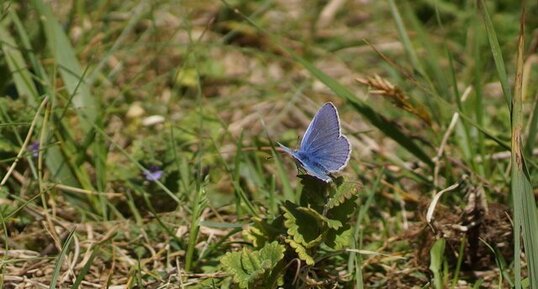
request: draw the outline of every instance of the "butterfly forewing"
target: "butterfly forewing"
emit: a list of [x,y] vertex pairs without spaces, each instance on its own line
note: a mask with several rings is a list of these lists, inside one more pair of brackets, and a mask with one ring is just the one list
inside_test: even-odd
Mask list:
[[326,103],[316,114],[307,129],[301,142],[300,150],[307,152],[311,152],[316,150],[331,140],[336,140],[340,134],[340,126],[338,114],[336,109],[332,103]]
[[325,168],[328,172],[336,172],[342,169],[347,163],[349,159],[351,148],[350,144],[347,138],[341,134],[340,122],[337,110],[332,103],[327,103],[317,112],[304,135],[301,145],[300,150],[308,155],[319,164]]

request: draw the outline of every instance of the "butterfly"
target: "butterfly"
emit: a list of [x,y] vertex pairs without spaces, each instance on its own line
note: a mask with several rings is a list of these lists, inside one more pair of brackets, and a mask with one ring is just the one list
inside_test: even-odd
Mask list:
[[328,102],[323,105],[316,114],[309,125],[301,141],[299,149],[293,150],[279,143],[283,150],[294,158],[301,168],[303,168],[308,174],[328,183],[332,180],[331,174],[341,171],[347,164],[350,158],[351,150],[351,145],[347,137],[341,134],[340,120],[337,109],[332,103]]

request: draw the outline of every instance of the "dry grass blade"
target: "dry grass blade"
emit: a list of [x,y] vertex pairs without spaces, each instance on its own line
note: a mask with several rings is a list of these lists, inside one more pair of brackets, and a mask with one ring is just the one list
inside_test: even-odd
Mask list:
[[374,95],[379,95],[383,96],[391,101],[395,105],[400,108],[418,117],[427,124],[431,126],[431,118],[429,114],[424,107],[414,104],[410,101],[409,97],[404,94],[401,89],[391,83],[386,79],[383,78],[378,75],[374,75],[373,77],[361,78],[355,79],[360,83],[366,85],[374,89],[369,92]]

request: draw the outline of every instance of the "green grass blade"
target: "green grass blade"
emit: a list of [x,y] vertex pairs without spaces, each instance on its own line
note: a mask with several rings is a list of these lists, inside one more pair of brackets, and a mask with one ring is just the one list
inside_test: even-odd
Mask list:
[[193,206],[192,209],[192,214],[190,228],[188,245],[185,260],[185,269],[188,273],[192,269],[193,263],[193,259],[194,251],[198,237],[198,233],[200,228],[200,217],[203,211],[207,206],[207,198],[205,189],[202,185],[198,190],[194,197],[192,201]]
[[[428,35],[423,24],[418,20],[411,8],[407,2],[403,2],[406,19],[409,19],[413,30],[416,33],[417,39],[425,51],[423,59],[424,73],[432,76],[431,79],[432,89],[435,93],[448,100],[450,99],[450,89],[448,83],[448,78],[440,64],[440,58],[438,49],[431,40]],[[430,101],[430,105],[435,114],[443,112],[435,101],[437,99],[433,98]],[[400,37],[405,37],[409,41],[407,34],[405,31],[405,27],[398,27]],[[436,121],[443,120],[441,118]]]
[[460,237],[460,245],[458,253],[458,259],[457,257],[456,267],[454,271],[454,275],[453,278],[450,289],[458,288],[456,286],[459,279],[459,275],[462,263],[463,263],[463,258],[465,253],[464,251],[467,244],[467,240],[466,237],[462,237],[461,239]]
[[274,159],[277,166],[277,169],[278,177],[281,181],[283,189],[283,192],[285,199],[297,201],[297,196],[296,196],[292,187],[286,171],[284,167],[284,165],[280,156],[274,147],[272,149],[272,153],[273,159]]
[[[232,172],[232,182],[239,185],[241,176],[240,172],[242,164],[242,158],[243,156],[242,151],[243,133],[241,133],[236,143],[236,153],[234,157],[234,166]],[[241,217],[242,211],[241,201],[244,200],[247,204],[249,201],[246,195],[242,194],[243,190],[240,186],[235,186],[238,188],[235,190],[236,196],[235,200],[236,204],[237,215]]]
[[521,288],[521,277],[519,257],[520,249],[520,231],[522,228],[524,250],[526,255],[528,270],[528,277],[530,284],[530,288],[538,288],[538,214],[532,186],[525,162],[522,145],[522,135],[524,130],[523,93],[522,89],[523,85],[524,47],[525,25],[525,7],[523,7],[520,23],[520,33],[518,43],[515,84],[512,108],[512,170],[511,174],[512,178],[511,188],[514,207],[514,227],[515,248],[514,252],[515,258],[515,289]]
[[83,70],[77,59],[76,54],[66,34],[58,21],[54,16],[49,6],[45,4],[42,0],[32,0],[32,4],[36,9],[42,19],[48,47],[55,60],[59,67],[59,71],[65,84],[68,94],[73,96],[72,103],[79,117],[82,129],[86,132],[90,130],[92,125],[97,117],[97,106],[95,100],[90,93],[89,88],[82,78],[84,74]]
[[[106,159],[107,161],[108,150],[105,142],[105,138],[100,134],[95,134],[94,138],[93,136],[94,143],[93,147],[94,157],[93,157],[96,170],[96,185],[98,191],[105,191],[108,177]],[[101,195],[99,197],[100,209],[101,213],[106,220],[108,218],[107,205],[107,200],[105,196]],[[105,126],[104,117],[99,117],[101,118],[96,119],[95,125],[101,130],[105,130]]]
[[445,288],[443,283],[443,268],[445,249],[445,239],[438,239],[434,244],[430,250],[430,264],[429,269],[433,272],[434,278],[434,288],[441,289]]
[[[9,239],[8,230],[4,216],[5,211],[1,209],[0,214],[0,220],[2,231],[2,241],[4,244],[2,247],[5,252],[7,252],[10,248],[8,242]],[[5,266],[2,264],[5,264],[8,258],[7,254],[3,254],[3,255],[0,260],[1,264],[0,269],[0,275],[4,277]],[[0,278],[0,287],[5,289],[4,284],[4,278]],[[0,193],[4,193],[2,188],[0,188]]]
[[74,238],[75,234],[75,230],[72,230],[66,239],[62,247],[62,249],[59,255],[57,256],[55,265],[51,281],[49,288],[52,289],[56,289],[56,285],[64,259],[67,254],[69,250],[70,245]]
[[[364,226],[363,222],[374,200],[375,194],[378,190],[382,179],[385,174],[384,168],[383,170],[382,168],[372,186],[367,189],[367,196],[365,201],[360,207],[358,211],[355,225],[353,229],[353,242],[351,246],[352,249],[362,249],[363,243],[363,233],[360,226]],[[348,260],[348,272],[354,272],[355,284],[356,288],[364,288],[364,284],[362,271],[361,267],[362,263],[362,255],[352,251],[349,255]]]
[[414,69],[415,69],[423,74],[425,74],[421,72],[423,71],[422,66],[413,47],[410,39],[407,33],[404,23],[397,7],[394,0],[388,0],[392,15],[394,20],[395,20],[398,33],[404,47],[406,53]]
[[537,97],[534,102],[534,106],[532,116],[532,118],[529,124],[527,140],[525,146],[525,150],[527,158],[528,157],[532,156],[533,150],[535,146],[536,141],[538,133],[538,97]]
[[498,137],[494,133],[479,125],[470,117],[463,113],[460,113],[461,118],[477,129],[480,132],[487,138],[493,141],[498,144],[498,145],[504,149],[510,150],[512,148],[509,144],[502,140]]
[[[232,180],[232,185],[235,191],[237,198],[237,204],[241,204],[241,200],[244,204],[250,215],[257,215],[256,209],[250,200],[240,184],[238,173],[239,175],[238,167],[242,163],[237,161],[240,157],[240,153],[241,139],[237,143],[238,148],[236,156],[236,167],[232,170],[228,165],[226,161],[221,154],[218,154],[222,164],[230,176]],[[218,150],[218,146],[215,140],[211,139],[212,146],[216,150]],[[239,212],[241,208],[236,208]],[[237,172],[233,171],[237,170]]]
[[[9,15],[10,19],[13,24],[15,29],[17,32],[21,47],[25,50],[25,55],[28,59],[31,64],[35,74],[38,80],[46,84],[50,83],[47,78],[45,70],[39,61],[37,57],[32,48],[31,42],[31,38],[29,34],[26,30],[21,20],[13,10],[9,10]],[[44,88],[46,90],[50,90],[49,86],[45,85]],[[48,94],[53,95],[53,92]]]
[[[483,72],[486,68],[482,65],[483,61],[481,61],[482,51],[483,47],[481,34],[482,30],[479,29],[478,20],[474,20],[472,23],[472,31],[475,37],[473,37],[472,42],[474,58],[473,73],[473,81],[475,94],[474,109],[476,122],[479,126],[483,126],[484,122],[484,105],[482,89],[483,84],[482,82]],[[486,160],[484,150],[484,138],[483,134],[478,134],[476,144],[471,147],[476,147],[476,155],[480,155],[482,160]],[[481,175],[485,175],[485,166],[484,162],[476,163],[473,158],[472,164]]]
[[87,274],[88,273],[90,268],[93,263],[93,261],[97,255],[99,251],[99,246],[98,244],[92,247],[92,252],[89,258],[82,268],[78,273],[76,278],[75,281],[71,287],[71,289],[78,289],[84,278]]
[[492,21],[489,14],[485,4],[484,0],[478,0],[478,4],[480,13],[482,17],[486,30],[489,42],[493,56],[499,78],[504,96],[510,110],[512,105],[512,94],[507,75],[503,58],[502,53]]
[[37,89],[34,84],[31,73],[27,67],[23,55],[10,32],[6,29],[7,23],[5,19],[0,25],[0,32],[1,46],[12,77],[19,96],[27,99],[28,103],[34,106],[38,104],[36,100],[39,95]]

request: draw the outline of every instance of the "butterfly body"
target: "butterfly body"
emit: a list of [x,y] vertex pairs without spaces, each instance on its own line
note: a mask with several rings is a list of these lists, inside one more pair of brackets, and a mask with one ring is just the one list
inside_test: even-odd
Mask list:
[[302,168],[306,169],[311,175],[313,175],[322,180],[327,181],[331,179],[329,171],[321,164],[309,155],[309,154],[302,151],[295,151],[292,155]]
[[309,174],[327,182],[331,181],[331,173],[339,172],[346,166],[349,160],[351,151],[351,146],[347,137],[341,134],[340,121],[336,107],[331,103],[326,103],[318,111],[309,125],[304,135],[299,150],[292,150],[280,144],[284,151],[291,155],[302,168]]

